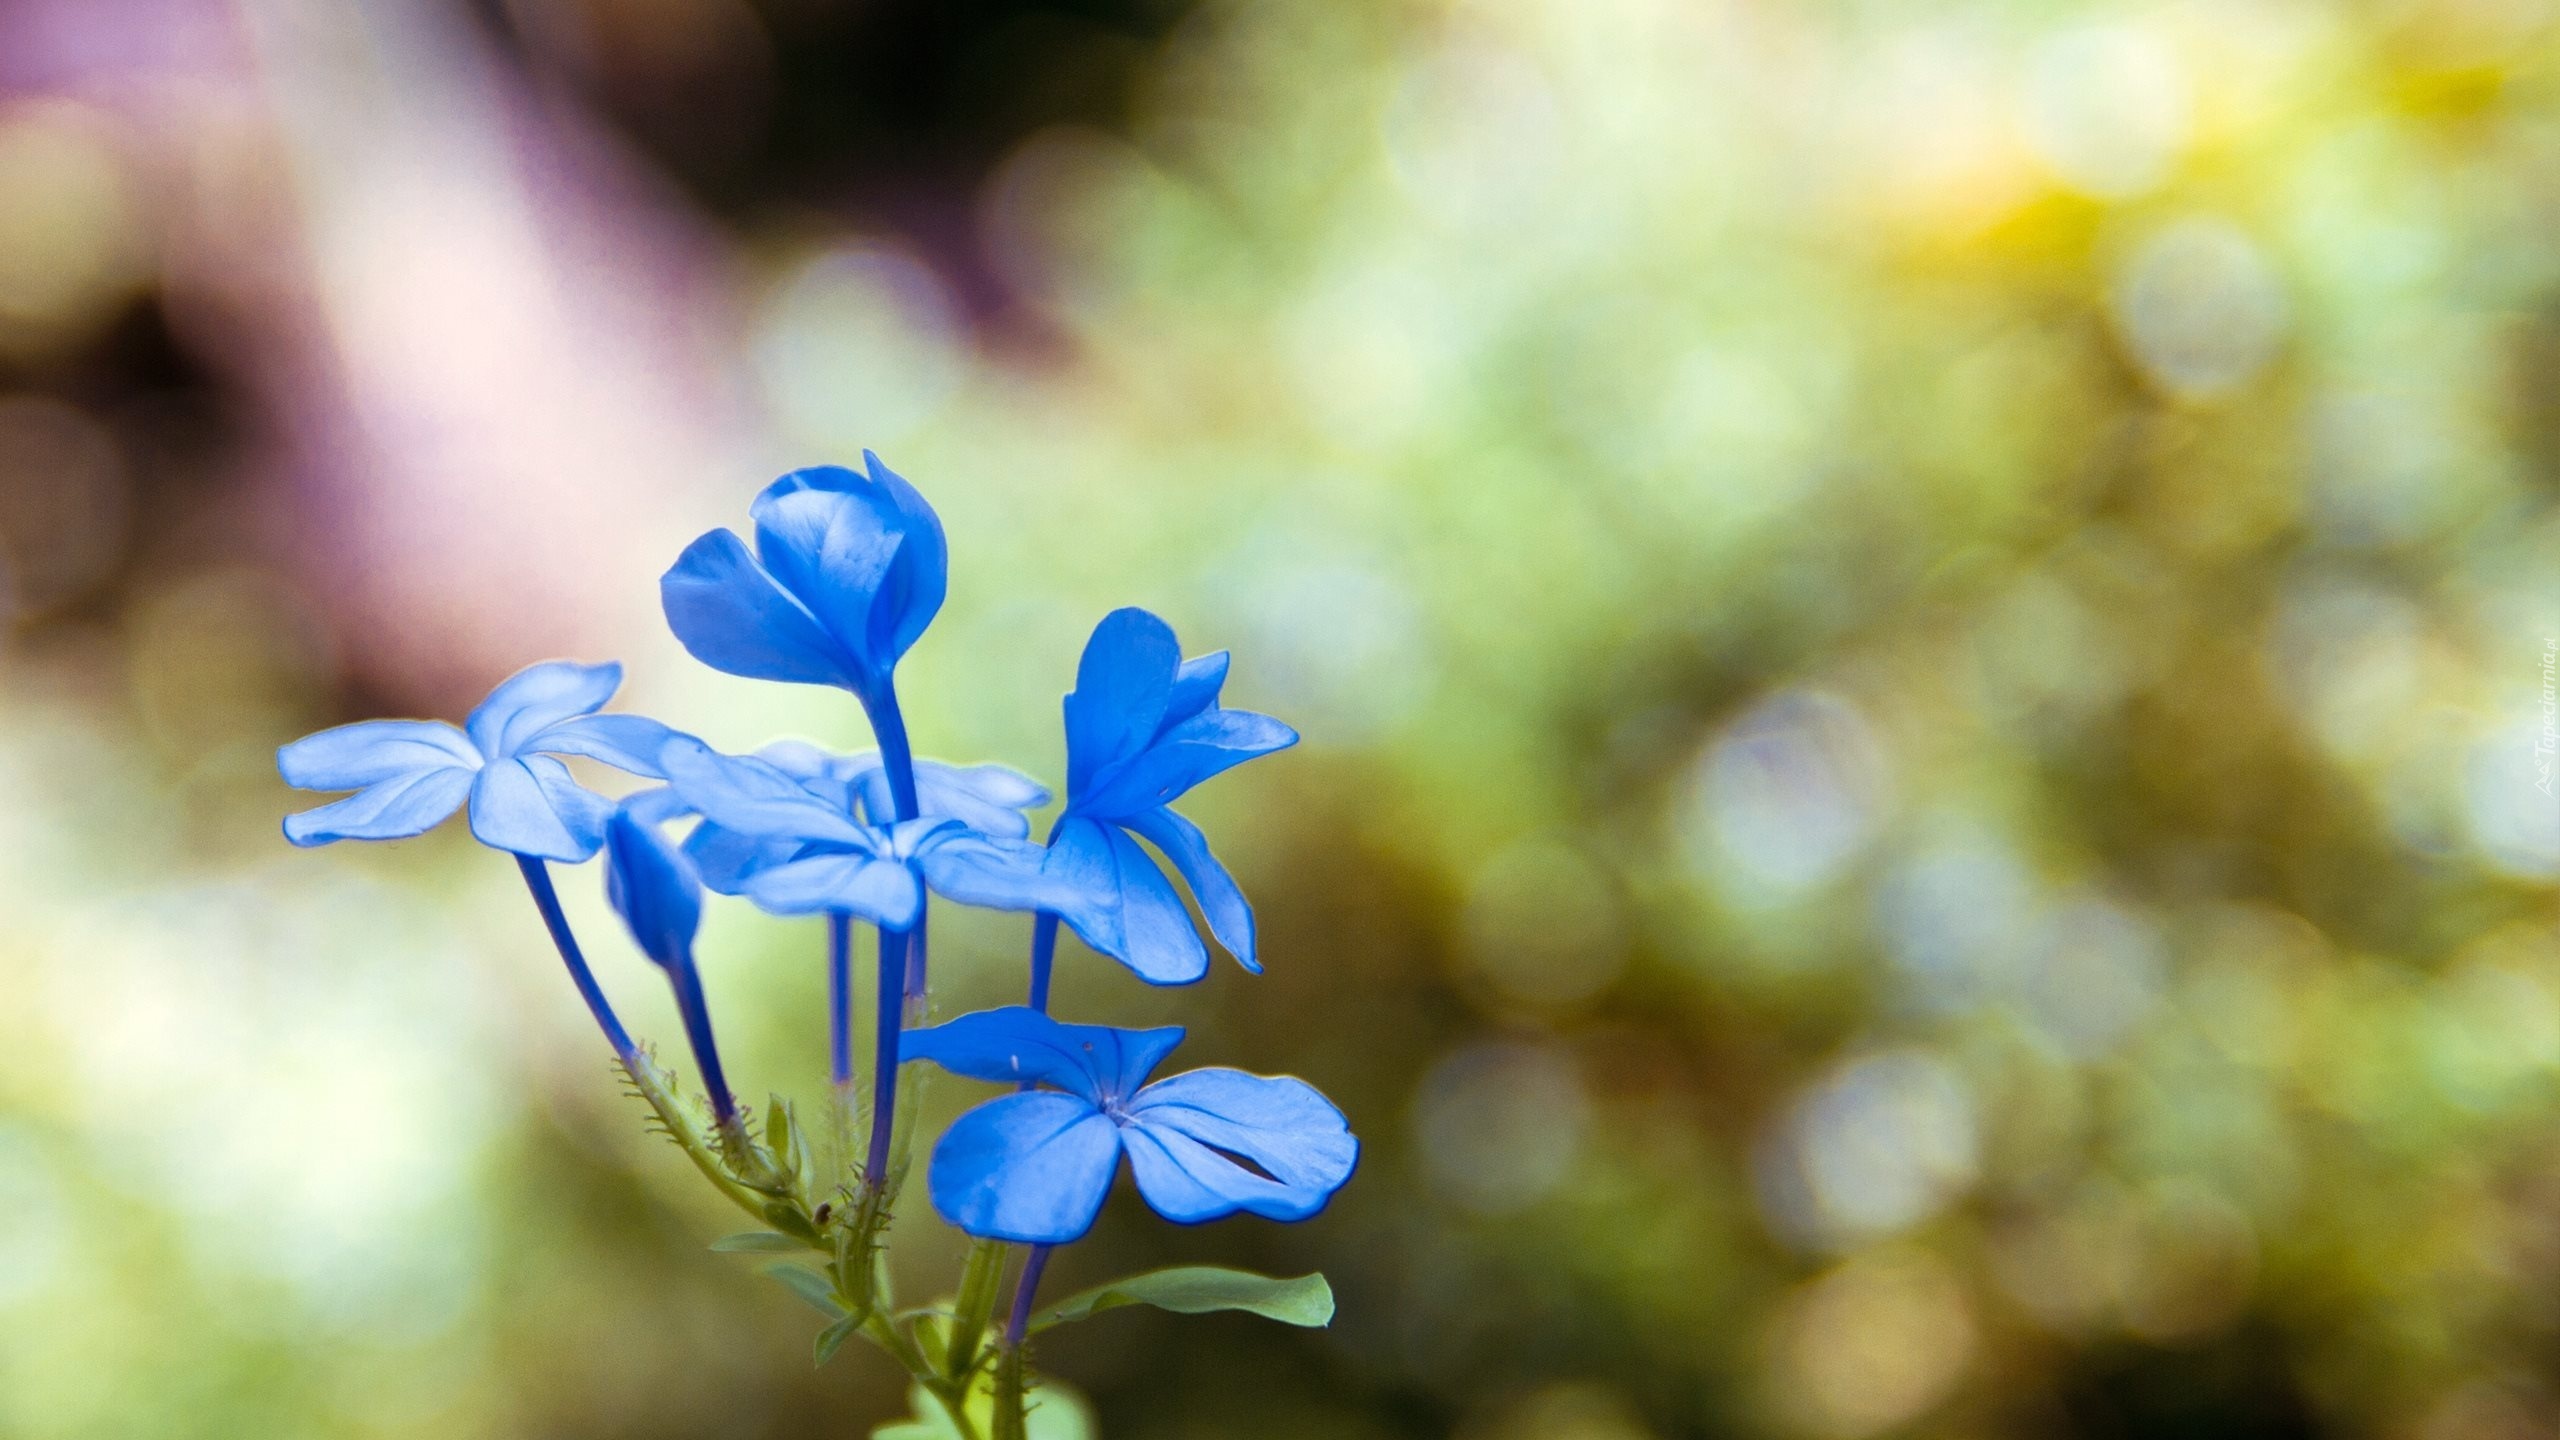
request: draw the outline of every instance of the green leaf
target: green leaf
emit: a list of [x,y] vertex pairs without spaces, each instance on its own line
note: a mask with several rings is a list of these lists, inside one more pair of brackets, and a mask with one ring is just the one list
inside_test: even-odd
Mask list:
[[766,1273],[832,1320],[846,1317],[847,1309],[836,1296],[831,1282],[819,1273],[800,1266],[778,1265],[769,1268]]
[[797,1238],[803,1242],[802,1249],[826,1243],[816,1228],[799,1211],[796,1205],[782,1200],[771,1200],[762,1205],[763,1216],[779,1231]]
[[784,1234],[766,1231],[750,1231],[728,1235],[712,1242],[709,1248],[714,1252],[729,1253],[800,1253],[808,1248],[805,1242]]
[[813,1347],[815,1364],[821,1368],[830,1361],[846,1340],[859,1331],[861,1325],[857,1317],[848,1314],[816,1335]]
[[1172,1312],[1192,1314],[1239,1310],[1301,1327],[1324,1327],[1332,1319],[1336,1305],[1329,1285],[1320,1273],[1285,1280],[1221,1267],[1185,1266],[1155,1271],[1115,1281],[1081,1293],[1043,1312],[1031,1328],[1036,1331],[1128,1305],[1147,1305]]

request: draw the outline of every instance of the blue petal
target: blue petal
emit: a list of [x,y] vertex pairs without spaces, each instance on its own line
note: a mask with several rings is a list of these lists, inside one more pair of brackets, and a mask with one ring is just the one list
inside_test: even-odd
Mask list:
[[1229,670],[1230,653],[1222,650],[1182,663],[1176,675],[1163,720],[1158,727],[1158,733],[1207,710],[1216,704]]
[[622,798],[620,807],[645,824],[661,825],[696,814],[671,787],[660,786],[636,792]]
[[[1150,1205],[1168,1219],[1191,1224],[1243,1210],[1285,1222],[1304,1219],[1322,1209],[1355,1169],[1359,1148],[1338,1108],[1302,1080],[1258,1076],[1215,1067],[1178,1075],[1145,1087],[1130,1104],[1125,1140],[1138,1186]],[[1266,1173],[1257,1175],[1229,1157],[1241,1156]]]
[[799,915],[845,910],[886,928],[902,930],[912,927],[922,907],[922,886],[914,872],[903,863],[858,853],[825,850],[758,871],[745,879],[741,892],[760,907],[774,914]]
[[875,848],[875,838],[840,809],[811,793],[804,784],[762,759],[724,755],[689,737],[680,737],[661,752],[660,762],[676,792],[711,823],[754,836],[788,836],[867,849]]
[[1127,825],[1165,854],[1185,880],[1217,940],[1250,972],[1261,973],[1255,953],[1255,924],[1252,909],[1231,875],[1212,853],[1200,828],[1172,810],[1160,807],[1129,818]]
[[343,839],[381,840],[407,838],[425,832],[449,817],[471,791],[476,771],[456,765],[402,773],[335,802],[285,817],[284,836],[295,846],[312,847]]
[[[1027,836],[1031,825],[1019,811],[1046,803],[1050,795],[1045,787],[1014,770],[993,764],[962,768],[922,759],[915,767],[919,806],[923,815],[953,818],[988,836],[1017,839]],[[866,753],[845,762],[864,814],[883,824],[895,813],[885,770],[876,753]]]
[[887,467],[873,451],[863,452],[868,481],[895,513],[906,537],[888,580],[874,606],[871,623],[873,644],[894,658],[909,650],[938,612],[946,597],[948,576],[948,542],[937,513],[908,481]]
[[520,745],[519,752],[584,756],[646,778],[665,778],[660,755],[679,734],[657,721],[636,715],[584,715],[549,726]]
[[289,785],[310,790],[351,790],[374,786],[395,778],[449,766],[477,769],[482,757],[458,728],[440,721],[372,720],[337,727],[311,734],[281,747],[277,754],[278,771]]
[[1126,817],[1166,804],[1208,778],[1259,756],[1289,747],[1299,738],[1294,730],[1274,718],[1247,711],[1215,708],[1171,728],[1138,755],[1096,777],[1092,789],[1074,803],[1080,812],[1105,817]]
[[522,855],[575,863],[592,857],[602,843],[605,825],[614,808],[611,803],[577,785],[561,762],[538,755],[492,762],[478,774],[470,790],[470,822],[474,835],[491,847]]
[[1166,714],[1181,656],[1175,633],[1164,621],[1143,609],[1125,608],[1107,614],[1094,630],[1080,658],[1075,690],[1065,697],[1063,705],[1068,754],[1068,792],[1073,803],[1103,770],[1136,754],[1154,736]]
[[1177,894],[1150,856],[1116,826],[1078,817],[1067,820],[1053,837],[1044,863],[1061,887],[1061,902],[1054,908],[1089,946],[1126,964],[1145,981],[1160,985],[1190,984],[1205,976],[1209,956]]
[[869,628],[872,608],[888,578],[904,537],[870,497],[817,489],[802,489],[778,494],[770,490],[754,504],[757,555],[774,579],[808,609],[844,649],[870,671],[885,672],[897,657],[874,648]]
[[1067,889],[1063,880],[1045,869],[1043,848],[1024,841],[991,838],[964,830],[959,830],[921,850],[915,859],[925,878],[935,891],[958,903],[983,908],[1021,912],[1058,911],[1088,903],[1087,898]]
[[753,508],[760,553],[779,578],[828,624],[841,644],[883,674],[918,640],[942,605],[947,587],[948,547],[938,516],[911,485],[865,450],[866,474],[835,466],[815,467],[783,476],[759,496]]
[[747,882],[759,873],[797,857],[805,847],[803,842],[793,837],[768,837],[748,835],[706,821],[695,828],[682,847],[708,888],[726,895],[743,895]]
[[1147,1076],[1185,1036],[1182,1026],[1137,1029],[1069,1024],[1023,1005],[966,1014],[943,1024],[906,1032],[900,1052],[905,1059],[930,1061],[957,1075],[998,1083],[1044,1083],[1069,1090],[1096,1105],[1138,1093]]
[[1019,1243],[1064,1244],[1079,1238],[1089,1230],[1108,1193],[1120,1152],[1119,1128],[1083,1100],[1053,1091],[1003,1096],[972,1109],[952,1124],[935,1148],[929,1171],[929,1187],[936,1210],[950,1223],[970,1235]]
[[691,655],[715,669],[749,678],[851,687],[857,683],[851,661],[802,603],[783,591],[734,533],[723,530],[707,533],[688,547],[661,580],[662,605],[671,630]]
[[516,755],[535,734],[566,719],[595,712],[609,701],[622,682],[622,667],[613,661],[591,667],[567,661],[550,661],[527,667],[499,684],[466,721],[464,728],[483,754],[492,759]]
[[688,861],[656,829],[639,821],[627,807],[613,814],[606,832],[608,901],[623,918],[640,950],[659,965],[672,971],[689,966],[702,911],[701,882]]

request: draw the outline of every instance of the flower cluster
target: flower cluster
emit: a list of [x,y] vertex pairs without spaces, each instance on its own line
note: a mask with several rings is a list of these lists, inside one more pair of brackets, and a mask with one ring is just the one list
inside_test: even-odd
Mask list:
[[[278,768],[295,787],[357,792],[284,821],[294,845],[417,836],[465,805],[479,840],[514,857],[563,961],[633,1085],[714,1185],[774,1228],[723,1242],[728,1249],[817,1251],[827,1265],[781,1275],[833,1318],[819,1354],[860,1333],[905,1362],[960,1432],[1019,1433],[1023,1345],[1048,1248],[1078,1240],[1095,1222],[1125,1155],[1141,1198],[1164,1218],[1189,1225],[1239,1213],[1296,1221],[1318,1213],[1352,1173],[1359,1149],[1340,1111],[1305,1082],[1213,1068],[1149,1080],[1184,1032],[1064,1023],[1046,1013],[1060,924],[1152,985],[1186,985],[1206,975],[1210,954],[1165,866],[1189,889],[1211,936],[1247,970],[1259,972],[1252,908],[1197,826],[1170,807],[1196,784],[1297,740],[1277,719],[1220,705],[1227,654],[1186,659],[1166,622],[1137,608],[1112,612],[1095,628],[1064,701],[1066,799],[1042,844],[1025,813],[1050,802],[1047,788],[1004,766],[957,767],[914,758],[896,693],[895,667],[931,624],[946,594],[949,558],[939,518],[914,488],[866,451],[864,471],[825,466],[784,475],[753,502],[754,544],[717,530],[689,545],[661,581],[667,622],[692,656],[728,674],[848,690],[868,718],[877,750],[841,756],[793,741],[734,756],[648,718],[600,713],[622,680],[618,665],[537,664],[502,683],[459,729],[439,721],[377,720],[324,731],[282,747]],[[835,1123],[813,1132],[780,1097],[760,1118],[731,1091],[694,952],[706,887],[777,915],[825,918]],[[934,1146],[927,1177],[934,1209],[978,1241],[949,1309],[895,1313],[878,1253],[906,1169],[899,1072],[910,1061],[1014,1089],[965,1113]],[[548,864],[582,862],[603,852],[608,896],[642,953],[668,976],[704,1092],[708,1124],[624,1027],[589,968],[554,892]],[[932,1024],[927,929],[932,899],[1033,915],[1025,1003]],[[1193,1267],[1114,1283],[1111,1302],[1242,1309],[1318,1324],[1331,1310],[1293,1283]],[[856,1079],[852,968],[857,924],[878,935],[870,1086]],[[662,784],[611,802],[573,779],[561,756],[588,758]],[[993,1314],[1012,1247],[1028,1246],[1002,1328]],[[1053,1323],[1102,1308],[1089,1300],[1057,1307]],[[815,1156],[833,1134],[832,1172]]]

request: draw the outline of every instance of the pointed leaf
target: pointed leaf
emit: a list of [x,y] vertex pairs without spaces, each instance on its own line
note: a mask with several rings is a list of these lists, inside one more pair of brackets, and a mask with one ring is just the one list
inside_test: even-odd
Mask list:
[[1122,1279],[1085,1291],[1045,1311],[1033,1324],[1034,1331],[1087,1318],[1106,1310],[1142,1304],[1185,1315],[1239,1310],[1305,1328],[1328,1326],[1335,1310],[1333,1294],[1321,1273],[1286,1279],[1219,1267],[1186,1266],[1164,1269]]
[[847,1313],[845,1306],[837,1299],[831,1282],[818,1272],[798,1266],[778,1265],[765,1271],[804,1301],[831,1319],[842,1319]]
[[714,1241],[709,1247],[713,1252],[728,1253],[801,1253],[809,1248],[806,1242],[788,1235],[767,1231],[751,1231],[732,1234]]
[[852,1315],[846,1315],[819,1333],[812,1344],[815,1366],[824,1367],[847,1340],[860,1329],[860,1321]]

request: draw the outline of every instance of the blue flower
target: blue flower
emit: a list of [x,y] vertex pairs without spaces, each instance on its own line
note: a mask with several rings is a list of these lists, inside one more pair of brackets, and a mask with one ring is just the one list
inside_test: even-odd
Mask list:
[[795,471],[774,482],[754,501],[755,549],[725,529],[704,534],[685,550],[661,581],[662,603],[671,628],[690,653],[713,668],[749,678],[840,686],[870,701],[887,694],[892,668],[928,626],[945,598],[948,556],[940,521],[918,492],[866,450],[866,475],[833,465]]
[[1100,897],[1100,903],[1059,912],[1090,946],[1121,961],[1151,984],[1186,984],[1206,974],[1208,954],[1171,882],[1137,841],[1142,836],[1172,861],[1197,900],[1213,935],[1247,970],[1258,971],[1252,909],[1197,827],[1167,803],[1219,772],[1296,743],[1297,733],[1274,718],[1217,705],[1229,662],[1224,651],[1185,662],[1171,627],[1143,609],[1113,611],[1097,626],[1081,658],[1075,691],[1063,701],[1068,755],[1067,805],[1050,840],[1048,865],[1076,891]]
[[1033,1244],[1067,1244],[1091,1228],[1125,1152],[1141,1195],[1163,1217],[1189,1225],[1244,1211],[1282,1221],[1303,1220],[1319,1212],[1352,1174],[1360,1148],[1339,1109],[1305,1082],[1211,1067],[1146,1084],[1149,1073],[1185,1036],[1182,1027],[1132,1030],[1061,1023],[1025,1006],[969,1014],[939,1026],[907,1032],[903,1054],[979,1080],[1049,1085],[989,1101],[962,1115],[943,1136],[932,1157],[928,1183],[936,1209],[951,1223],[974,1236]]
[[486,845],[523,856],[579,863],[597,853],[613,803],[579,786],[557,756],[587,756],[641,776],[661,777],[656,757],[677,732],[641,716],[596,714],[622,683],[619,664],[585,665],[556,660],[532,666],[501,683],[459,729],[442,721],[375,720],[324,730],[281,747],[276,760],[283,778],[298,789],[359,791],[352,796],[285,818],[284,834],[296,846],[316,846],[343,839],[398,839],[418,835],[442,822],[468,800],[472,833]]
[[702,911],[702,886],[690,861],[645,819],[645,811],[626,806],[616,809],[608,821],[605,843],[608,901],[623,919],[640,950],[667,974],[715,1116],[726,1124],[738,1114],[724,1072],[693,951]]
[[624,921],[641,951],[658,966],[672,973],[693,967],[692,951],[702,916],[701,883],[690,862],[644,819],[646,813],[625,805],[608,822],[606,841],[607,900]]
[[[956,819],[972,830],[996,839],[1019,840],[1029,835],[1030,823],[1021,810],[1047,803],[1050,792],[1029,777],[1001,765],[954,766],[924,759],[914,763],[924,818]],[[895,817],[884,765],[877,751],[839,756],[802,741],[780,741],[761,748],[753,757],[798,782],[810,794],[858,822],[887,826]],[[750,875],[792,858],[804,842],[792,836],[747,834],[705,820],[684,844],[707,886],[724,894],[741,894]],[[672,786],[629,797],[654,824],[697,813]]]
[[700,814],[713,837],[696,856],[737,892],[776,915],[849,912],[894,931],[911,928],[922,908],[924,885],[960,903],[1007,910],[1038,910],[1084,900],[1042,870],[1042,848],[1017,838],[988,835],[944,814],[884,825],[867,823],[854,811],[849,786],[832,795],[765,759],[723,755],[689,737],[680,737],[660,756],[674,799],[652,802],[654,807],[679,806]]

